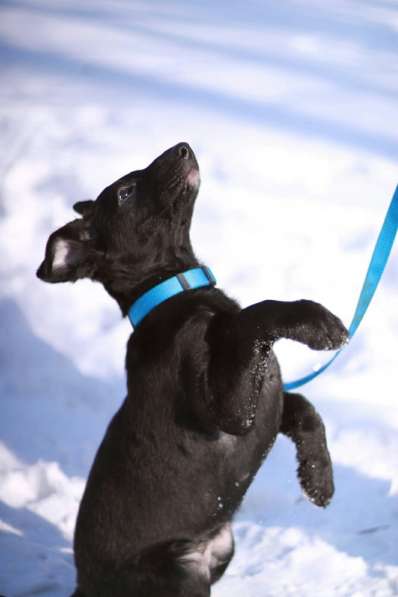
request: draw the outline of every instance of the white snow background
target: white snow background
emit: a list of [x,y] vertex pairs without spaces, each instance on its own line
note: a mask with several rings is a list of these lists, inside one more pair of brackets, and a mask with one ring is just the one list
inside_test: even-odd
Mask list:
[[[159,152],[184,139],[197,153],[203,179],[193,223],[193,243],[199,257],[213,269],[221,287],[245,305],[267,298],[319,300],[349,324],[381,223],[398,179],[398,2],[394,0],[340,0],[154,1],[2,0],[0,7],[0,364],[1,432],[0,455],[0,593],[8,597],[69,595],[75,584],[71,543],[77,509],[91,461],[110,418],[125,396],[123,362],[130,326],[100,286],[85,281],[72,285],[45,285],[35,277],[49,233],[74,217],[71,206],[77,200],[96,197],[103,187],[127,171],[146,166]],[[300,495],[293,446],[281,436],[247,496],[235,523],[237,553],[227,573],[213,589],[214,597],[316,596],[398,596],[398,337],[398,250],[396,245],[373,303],[354,340],[330,370],[302,390],[324,416],[335,470],[336,494],[329,508],[320,511]],[[283,341],[277,347],[286,380],[304,374],[329,356]]]

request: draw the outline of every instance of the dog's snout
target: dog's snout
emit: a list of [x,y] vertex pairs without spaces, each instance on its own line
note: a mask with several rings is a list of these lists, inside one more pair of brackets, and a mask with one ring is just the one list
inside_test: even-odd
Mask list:
[[181,143],[177,148],[177,150],[179,157],[186,160],[189,159],[191,153],[188,145],[184,143]]
[[182,185],[188,184],[191,187],[198,189],[200,181],[199,174],[199,166],[194,152],[187,142],[181,141],[167,150],[152,162],[149,168],[162,183],[167,186],[169,180],[174,180],[175,175],[178,177]]

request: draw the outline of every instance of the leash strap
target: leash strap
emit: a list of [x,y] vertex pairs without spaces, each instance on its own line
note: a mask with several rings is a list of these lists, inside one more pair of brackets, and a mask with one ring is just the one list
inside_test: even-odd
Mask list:
[[163,281],[140,296],[129,309],[128,318],[135,329],[145,316],[156,307],[168,299],[184,291],[209,286],[215,286],[216,280],[210,269],[206,267],[198,267],[186,271]]
[[[398,224],[398,186],[397,186],[376,243],[366,276],[359,298],[353,318],[348,331],[350,340],[352,338],[360,324],[365,314],[374,295],[387,263],[394,241],[397,232]],[[318,376],[331,365],[343,349],[340,349],[331,359],[318,369],[307,375],[297,380],[283,384],[284,390],[287,391],[297,388],[307,383]]]

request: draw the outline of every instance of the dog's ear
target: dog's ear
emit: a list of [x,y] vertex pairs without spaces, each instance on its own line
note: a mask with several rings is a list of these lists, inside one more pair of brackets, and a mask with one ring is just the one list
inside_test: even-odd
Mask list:
[[94,244],[91,238],[87,223],[84,219],[77,219],[70,222],[50,235],[46,247],[45,258],[37,271],[37,276],[44,281],[52,283],[71,281],[86,277],[93,278],[98,267],[99,261],[103,254],[94,248]]
[[74,204],[73,208],[76,212],[84,217],[88,217],[91,216],[95,202],[92,200],[83,200],[85,201],[80,201]]

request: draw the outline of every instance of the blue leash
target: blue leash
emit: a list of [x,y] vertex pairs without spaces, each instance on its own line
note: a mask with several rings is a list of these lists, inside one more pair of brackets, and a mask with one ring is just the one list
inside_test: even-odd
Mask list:
[[[353,337],[363,318],[374,295],[387,263],[394,241],[397,232],[398,224],[398,186],[397,186],[376,243],[364,283],[360,295],[354,315],[348,331],[350,340]],[[338,356],[343,349],[340,349],[328,362],[313,372],[297,380],[284,384],[284,390],[287,391],[297,388],[307,383],[318,376],[330,366]]]

